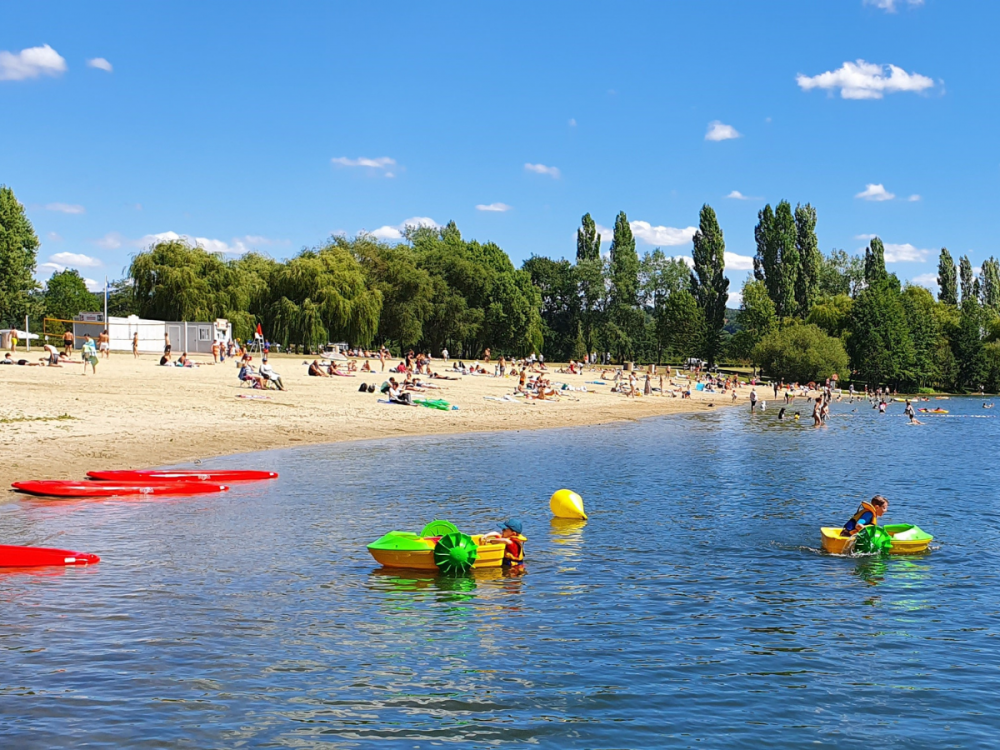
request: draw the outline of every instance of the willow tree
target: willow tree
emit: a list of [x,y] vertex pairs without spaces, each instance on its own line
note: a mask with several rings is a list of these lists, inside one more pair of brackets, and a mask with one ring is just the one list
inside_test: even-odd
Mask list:
[[361,265],[346,248],[334,244],[304,251],[278,268],[271,281],[272,302],[268,310],[276,322],[276,336],[285,344],[300,344],[309,347],[322,343],[324,338],[343,339],[353,344],[364,346],[372,342],[376,334],[383,302],[382,293],[376,289],[369,289]]

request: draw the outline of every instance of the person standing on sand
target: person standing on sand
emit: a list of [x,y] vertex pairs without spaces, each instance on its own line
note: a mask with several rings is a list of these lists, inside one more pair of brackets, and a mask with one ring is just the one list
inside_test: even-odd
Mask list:
[[220,349],[218,340],[214,340],[212,346],[213,361],[218,364],[218,360]]
[[110,338],[107,328],[99,335],[98,344],[98,351],[106,358],[110,358]]
[[71,355],[75,345],[75,339],[72,331],[68,330],[63,335],[64,353],[67,357]]
[[651,382],[651,376],[647,373],[645,377],[644,390],[644,396],[650,396],[652,391]]
[[380,349],[379,354],[379,358],[381,365],[381,371],[383,372],[385,371],[386,355],[386,349],[384,345]]
[[491,360],[491,349],[487,347],[484,351],[484,362],[488,364]]
[[132,343],[132,350],[134,358],[138,359],[138,349],[139,343],[138,332],[135,332],[133,336]]

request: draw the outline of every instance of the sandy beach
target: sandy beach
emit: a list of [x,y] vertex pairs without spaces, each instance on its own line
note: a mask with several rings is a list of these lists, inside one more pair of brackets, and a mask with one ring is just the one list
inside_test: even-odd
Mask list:
[[[82,364],[58,368],[13,366],[0,367],[0,382],[7,396],[0,407],[0,481],[4,487],[17,480],[82,478],[87,470],[141,468],[187,462],[208,457],[292,446],[374,438],[589,425],[701,410],[732,404],[731,397],[694,392],[692,399],[654,396],[634,399],[610,392],[612,386],[587,384],[587,392],[569,391],[556,402],[501,402],[487,399],[514,392],[516,379],[461,375],[445,371],[442,362],[435,362],[436,371],[459,379],[439,382],[441,389],[427,392],[426,398],[443,398],[460,408],[449,411],[377,403],[381,394],[358,393],[361,382],[383,383],[389,373],[358,373],[356,377],[308,378],[303,356],[283,355],[270,358],[287,391],[240,389],[235,361],[214,365],[209,361],[196,369],[157,366],[156,357],[116,353],[99,363],[96,376],[82,373]],[[580,387],[600,375],[589,371],[581,375],[557,374],[550,368],[552,381]],[[749,388],[743,387],[738,403],[747,403]]]

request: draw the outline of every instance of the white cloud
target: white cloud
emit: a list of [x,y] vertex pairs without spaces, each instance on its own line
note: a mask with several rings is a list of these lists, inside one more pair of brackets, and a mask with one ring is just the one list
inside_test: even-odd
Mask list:
[[865,241],[869,241],[878,235],[872,234],[859,234],[854,236],[854,239]]
[[88,59],[86,64],[89,67],[105,71],[109,73],[113,72],[113,67],[111,63],[104,58],[98,57],[99,58]]
[[905,2],[910,8],[918,7],[924,5],[924,0],[863,0],[863,4],[872,6],[884,10],[888,13],[893,13],[897,12],[897,8]]
[[395,173],[388,169],[394,166],[398,163],[393,159],[389,157],[368,158],[364,157],[353,159],[346,157],[331,158],[331,163],[336,166],[343,167],[362,167],[374,170],[383,170],[385,177],[390,178],[395,177]]
[[858,198],[877,202],[891,200],[895,198],[895,194],[886,191],[882,184],[867,184],[865,190],[855,195]]
[[27,48],[18,53],[14,53],[7,51],[0,51],[0,80],[23,80],[37,78],[42,75],[51,76],[58,76],[67,70],[65,59],[47,44],[40,47]]
[[115,250],[125,246],[144,249],[159,242],[179,240],[190,244],[199,246],[212,253],[243,254],[262,246],[281,245],[289,245],[288,240],[269,238],[257,235],[248,235],[232,238],[229,242],[218,239],[192,236],[171,231],[147,234],[137,239],[128,239],[118,232],[110,232],[92,243],[104,249]]
[[64,239],[58,233],[54,231],[49,231],[46,236],[49,240],[53,242],[60,242]]
[[743,301],[741,292],[729,292],[728,297],[727,306],[731,308],[738,308],[742,305],[742,301]]
[[65,266],[51,262],[47,262],[38,265],[38,273],[43,276],[47,276],[57,272],[61,272],[65,270]]
[[634,236],[649,244],[659,246],[676,246],[685,244],[690,241],[697,229],[696,227],[677,228],[662,226],[653,226],[649,223],[644,221],[631,221],[630,225]]
[[725,251],[724,257],[726,270],[753,270],[753,261],[755,259],[751,256],[745,256],[727,251]]
[[560,170],[556,167],[552,166],[547,166],[543,164],[536,164],[526,163],[524,166],[525,170],[539,174],[548,175],[556,179],[560,178],[561,174]]
[[577,122],[574,118],[570,118],[568,122],[569,127],[575,127],[577,126]]
[[925,262],[930,251],[926,249],[919,249],[909,243],[900,244],[884,243],[885,255],[885,260],[887,263],[902,262]]
[[932,291],[938,287],[937,274],[932,272],[919,275],[911,279],[911,283],[915,285],[931,289]]
[[599,224],[595,224],[595,228],[602,241],[602,245],[606,245],[613,240],[614,232],[613,228],[609,228]]
[[912,194],[914,195],[910,195],[907,199],[908,202],[917,202],[921,200],[921,196],[918,194]]
[[739,190],[733,190],[724,197],[728,199],[743,200],[750,200],[750,197],[742,194]]
[[724,124],[717,120],[709,123],[705,138],[706,141],[720,141],[739,138],[743,136],[733,126]]
[[513,207],[501,202],[486,204],[480,204],[476,205],[476,210],[487,212],[504,212],[508,211]]
[[69,204],[56,202],[47,204],[44,206],[45,210],[75,215],[81,214],[85,213],[85,209],[82,205],[76,204]]
[[116,232],[109,232],[103,237],[92,242],[94,244],[102,248],[112,250],[120,248],[124,244],[124,239],[120,233]]
[[435,229],[440,227],[439,223],[428,217],[412,217],[395,226],[387,225],[380,227],[373,231],[366,233],[380,240],[398,240],[403,238],[403,234],[407,227],[411,227],[415,228],[424,227]]
[[843,99],[881,99],[886,93],[905,92],[920,92],[933,87],[934,83],[931,78],[915,73],[909,73],[894,65],[882,65],[870,63],[860,59],[855,62],[845,62],[841,68],[810,77],[800,74],[796,77],[797,84],[806,91],[816,88],[824,89],[831,93],[838,88]]
[[68,252],[61,252],[50,256],[49,261],[68,267],[98,267],[102,265],[99,259],[83,254]]
[[93,293],[103,293],[104,289],[104,284],[96,280],[84,277],[84,282],[88,290]]

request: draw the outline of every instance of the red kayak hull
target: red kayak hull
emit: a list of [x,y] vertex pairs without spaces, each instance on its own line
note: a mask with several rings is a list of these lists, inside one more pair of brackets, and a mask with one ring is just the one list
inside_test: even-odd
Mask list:
[[278,478],[277,472],[244,470],[206,470],[202,471],[190,470],[166,471],[144,470],[121,470],[119,471],[91,471],[87,473],[88,478],[104,481],[144,481],[151,480],[181,482],[186,481],[235,482],[264,480]]
[[35,495],[84,498],[89,497],[106,497],[126,495],[191,495],[225,491],[229,489],[226,485],[213,482],[190,481],[186,482],[165,481],[148,478],[144,481],[128,482],[28,481],[12,483],[12,486],[19,491]]
[[101,561],[97,555],[72,551],[48,548],[0,545],[0,567],[26,567],[90,565]]

